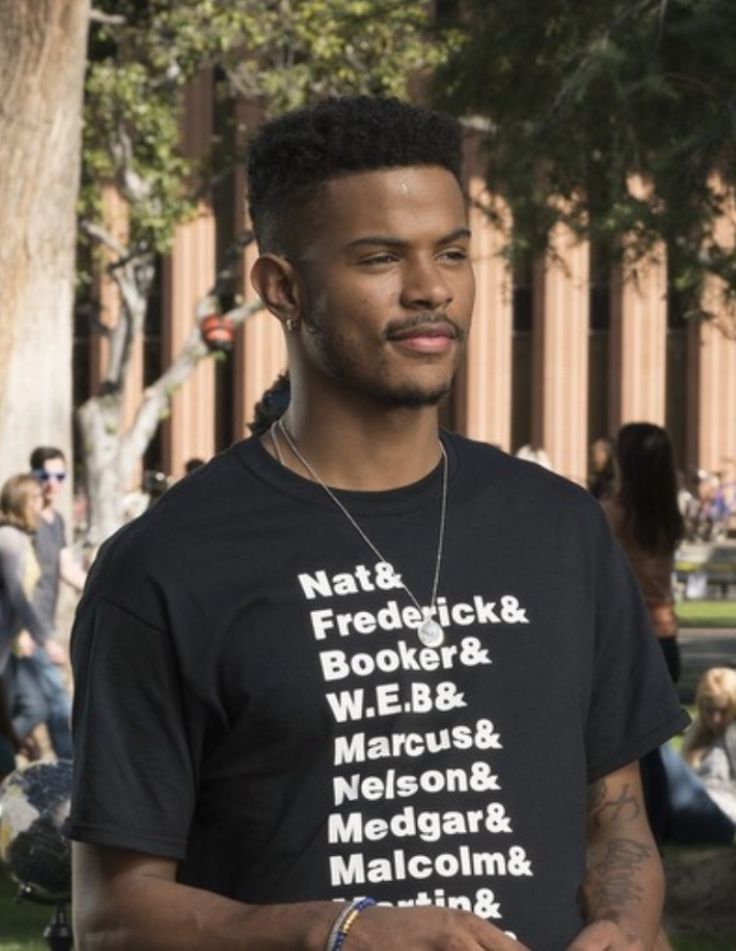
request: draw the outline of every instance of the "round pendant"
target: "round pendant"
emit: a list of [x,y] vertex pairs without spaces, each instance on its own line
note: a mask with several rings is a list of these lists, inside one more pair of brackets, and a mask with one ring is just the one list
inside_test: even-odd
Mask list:
[[424,620],[420,625],[418,629],[418,637],[422,644],[428,647],[435,648],[439,647],[444,641],[444,631],[440,624],[430,618]]

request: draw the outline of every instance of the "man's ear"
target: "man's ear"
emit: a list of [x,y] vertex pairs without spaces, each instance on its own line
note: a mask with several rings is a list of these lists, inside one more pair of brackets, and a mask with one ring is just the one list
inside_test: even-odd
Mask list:
[[259,255],[251,270],[250,277],[252,285],[268,309],[291,331],[301,318],[301,297],[298,276],[292,264],[282,256],[270,253]]

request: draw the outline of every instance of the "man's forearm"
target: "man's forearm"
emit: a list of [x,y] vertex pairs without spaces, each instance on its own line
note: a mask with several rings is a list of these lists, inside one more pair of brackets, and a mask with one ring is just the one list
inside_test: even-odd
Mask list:
[[[73,843],[73,907],[77,951],[269,951],[324,951],[336,918],[348,906],[330,901],[249,905],[175,882],[175,863],[170,860]],[[522,944],[504,934],[500,929],[470,912],[438,907],[389,908],[373,906],[362,912],[350,934],[350,946],[359,951],[447,951],[449,947],[480,951],[529,951]]]
[[655,846],[636,838],[616,839],[589,849],[586,874],[583,887],[585,917],[588,921],[607,920],[615,922],[636,948],[635,939],[639,939],[642,948],[652,948],[658,929],[662,911],[664,887],[661,863]]
[[77,592],[81,592],[84,586],[86,579],[86,573],[77,561],[72,550],[68,548],[64,548],[60,553],[59,560],[60,576],[63,581]]
[[114,899],[106,909],[85,909],[84,900],[76,903],[74,921],[76,947],[81,951],[199,951],[210,951],[292,951],[297,948],[307,951],[323,949],[327,934],[341,907],[331,902],[258,906],[248,905],[208,892],[152,877],[147,880],[144,876],[119,888],[112,884]]
[[615,922],[630,943],[631,948],[652,948],[659,928],[664,895],[664,876],[658,852],[646,820],[638,779],[620,775],[622,771],[591,786],[588,820],[588,843],[586,869],[582,890],[585,918],[590,922],[603,920]]

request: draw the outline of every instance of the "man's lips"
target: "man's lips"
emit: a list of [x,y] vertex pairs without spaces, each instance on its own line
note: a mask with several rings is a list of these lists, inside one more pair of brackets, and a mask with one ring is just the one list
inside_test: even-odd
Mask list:
[[446,352],[458,336],[455,326],[448,322],[443,321],[420,324],[391,333],[388,339],[402,347],[418,353],[434,354]]

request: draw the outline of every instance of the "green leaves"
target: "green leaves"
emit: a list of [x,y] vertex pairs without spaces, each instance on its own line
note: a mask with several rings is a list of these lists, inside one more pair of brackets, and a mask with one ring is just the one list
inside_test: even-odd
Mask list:
[[[599,0],[594,4],[549,0],[542,6],[530,0],[477,0],[464,6],[464,42],[439,70],[434,88],[437,103],[461,113],[488,116],[493,130],[487,140],[490,187],[505,194],[515,211],[516,251],[544,247],[550,220],[565,220],[578,231],[612,248],[624,232],[634,237],[628,253],[645,254],[661,239],[667,243],[673,279],[696,309],[703,280],[711,272],[732,280],[735,260],[731,249],[718,246],[713,229],[724,200],[712,175],[717,169],[726,185],[733,185],[736,174],[736,21],[731,0]],[[631,193],[630,176],[635,173],[653,186],[646,197]]]
[[[181,154],[180,136],[183,90],[187,82],[207,67],[215,70],[220,87],[220,99],[241,95],[258,104],[267,116],[334,94],[362,93],[406,96],[409,81],[443,61],[453,38],[431,37],[428,3],[391,0],[232,0],[227,4],[206,0],[138,0],[124,5],[126,23],[92,24],[86,89],[82,215],[96,218],[101,182],[114,179],[130,204],[132,242],[165,251],[176,224],[192,212],[196,193],[206,190],[209,171],[223,172],[222,161],[235,161],[235,141],[243,136],[232,126],[221,128],[212,149],[220,165],[216,170],[204,155],[197,168]],[[96,5],[102,12],[119,15],[121,6],[116,0],[97,0]]]

